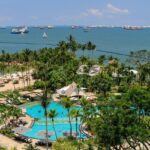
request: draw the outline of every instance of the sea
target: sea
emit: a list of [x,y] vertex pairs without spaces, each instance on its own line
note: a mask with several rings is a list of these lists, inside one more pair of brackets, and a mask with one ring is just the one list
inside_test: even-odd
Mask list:
[[[37,50],[41,48],[48,47],[55,47],[59,41],[63,40],[67,40],[67,39],[71,34],[78,42],[83,43],[90,41],[96,45],[96,48],[94,52],[89,51],[85,51],[84,54],[89,57],[97,58],[101,55],[104,55],[111,56],[111,55],[119,57],[121,59],[126,59],[127,55],[129,55],[131,51],[144,50],[142,49],[150,50],[150,28],[145,28],[141,30],[126,30],[120,27],[108,28],[110,27],[106,27],[88,28],[90,29],[86,30],[83,28],[79,28],[73,29],[69,26],[58,26],[51,29],[45,28],[29,27],[29,33],[25,34],[11,34],[12,27],[0,28],[0,51],[4,50],[7,52],[13,53],[27,48],[33,50]],[[83,56],[83,51],[82,50],[78,50],[76,54],[80,57],[82,54]],[[44,32],[47,34],[47,38],[43,38],[42,36]]]

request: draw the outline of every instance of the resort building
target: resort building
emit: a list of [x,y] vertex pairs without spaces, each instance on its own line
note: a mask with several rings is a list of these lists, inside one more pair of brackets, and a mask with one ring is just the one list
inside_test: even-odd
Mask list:
[[132,73],[137,76],[138,75],[138,71],[136,70],[131,69],[129,72]]
[[98,65],[93,65],[93,66],[89,68],[89,66],[87,65],[81,65],[77,71],[77,74],[81,75],[86,74],[90,76],[94,76],[101,72],[102,71],[102,67],[101,67]]
[[94,65],[90,68],[89,75],[90,76],[94,76],[98,74],[102,69],[99,65]]
[[80,87],[82,88],[78,88],[76,83],[74,81],[73,83],[60,89],[56,90],[56,92],[57,93],[53,94],[52,99],[53,97],[54,101],[61,101],[59,100],[63,97],[69,97],[70,99],[76,101],[74,100],[79,100],[79,98],[84,97],[88,100],[93,100],[97,98],[95,94],[91,92],[86,92],[86,88]]
[[77,74],[81,75],[86,74],[88,74],[89,69],[87,65],[81,65],[77,71]]
[[60,89],[56,90],[56,92],[59,97],[69,97],[73,100],[77,100],[78,98],[79,97],[84,95],[84,91],[79,89],[78,88],[76,83],[74,81],[73,83],[67,86]]

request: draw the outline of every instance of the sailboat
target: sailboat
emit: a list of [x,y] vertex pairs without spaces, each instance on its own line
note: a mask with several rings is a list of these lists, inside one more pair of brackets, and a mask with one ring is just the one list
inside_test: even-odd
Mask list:
[[21,35],[24,35],[24,32],[21,32]]
[[47,38],[47,36],[46,32],[44,32],[42,37],[45,38]]

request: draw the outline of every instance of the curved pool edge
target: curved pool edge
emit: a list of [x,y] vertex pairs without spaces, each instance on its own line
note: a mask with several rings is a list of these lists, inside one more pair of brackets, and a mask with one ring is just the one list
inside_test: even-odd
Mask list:
[[93,137],[90,133],[83,129],[83,125],[84,127],[85,125],[86,124],[82,123],[80,125],[80,131],[87,136],[87,138]]
[[[24,113],[26,117],[30,118],[31,121],[30,122],[28,125],[29,126],[27,127],[32,129],[34,133],[33,134],[31,133],[23,133],[22,135],[33,139],[40,140],[44,140],[44,138],[36,137],[35,135],[37,134],[34,134],[38,132],[33,130],[35,129],[34,127],[38,126],[36,123],[36,117],[32,116],[33,115],[28,112],[28,111],[31,107],[31,109],[35,107],[34,106],[36,107],[36,105],[40,105],[40,101],[36,101],[34,102],[26,103],[22,105],[21,105],[18,107],[25,110],[25,113]],[[82,132],[78,131],[81,133],[81,137],[78,137],[78,141],[80,138],[83,139],[87,138],[87,134],[84,132]],[[52,138],[49,138],[49,141],[54,141],[52,142],[56,141],[55,136],[54,138],[54,134]],[[58,104],[55,105],[60,104],[62,106],[60,103],[61,102],[50,101]],[[43,129],[40,126],[42,126],[42,125],[39,124],[39,125],[40,129],[39,127],[39,131]],[[61,126],[61,124],[65,126],[66,125],[63,123],[59,123],[57,124]],[[60,138],[64,138],[66,136],[60,135]],[[80,125],[81,125],[79,122],[78,126],[79,124],[78,130],[80,130]],[[69,132],[69,129],[65,128],[67,129],[65,130]],[[63,131],[61,131],[61,134],[63,134]],[[68,125],[69,127],[69,123],[65,124]],[[25,118],[24,120],[28,122]],[[82,106],[78,106],[76,107],[80,107]],[[56,108],[55,108],[56,110],[58,109]],[[50,124],[49,126],[51,126]],[[51,132],[51,129],[50,130]]]

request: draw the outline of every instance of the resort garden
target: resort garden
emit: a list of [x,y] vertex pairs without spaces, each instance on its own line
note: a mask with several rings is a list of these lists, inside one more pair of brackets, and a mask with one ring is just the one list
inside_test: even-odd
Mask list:
[[[93,54],[97,47],[91,41],[84,44],[78,42],[70,35],[66,41],[60,41],[55,48],[44,48],[37,51],[26,49],[12,54],[2,51],[0,58],[0,69],[1,73],[0,84],[0,134],[8,137],[14,141],[18,141],[23,143],[27,143],[23,148],[27,150],[47,149],[60,150],[131,150],[149,150],[150,148],[150,52],[145,50],[133,52],[127,57],[128,61],[123,62],[114,56],[110,56],[100,55],[98,59],[93,58]],[[38,131],[33,128],[38,125],[42,126],[39,138],[31,135]],[[82,50],[83,54],[80,58],[75,55],[78,50]],[[91,51],[91,55],[89,58],[86,54],[87,51]],[[8,84],[12,85],[12,90],[6,88]],[[68,128],[67,132],[63,131],[63,128]],[[16,86],[20,83],[23,83],[19,86]]]

